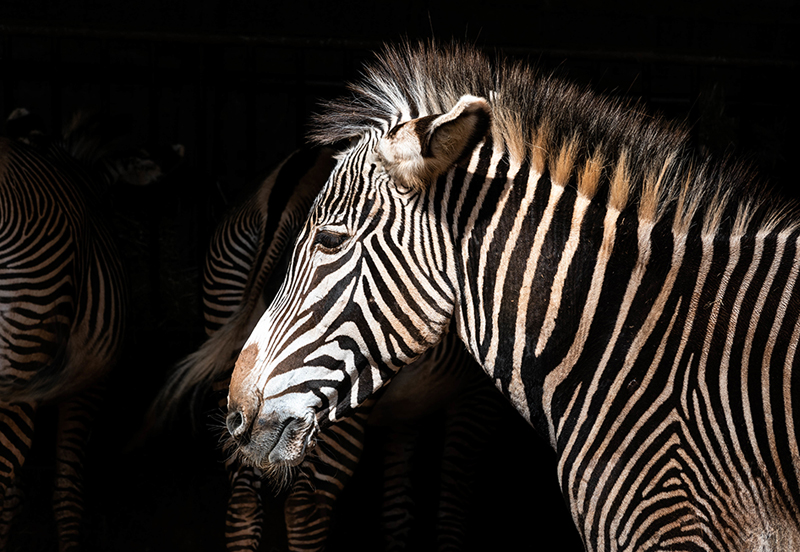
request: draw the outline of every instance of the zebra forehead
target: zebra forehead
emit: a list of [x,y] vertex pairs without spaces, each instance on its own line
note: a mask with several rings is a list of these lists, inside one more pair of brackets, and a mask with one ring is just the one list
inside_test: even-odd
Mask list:
[[[351,211],[354,205],[367,206],[374,210],[374,200],[386,191],[382,186],[383,180],[388,178],[382,160],[376,151],[375,147],[378,142],[376,137],[370,136],[361,144],[363,149],[357,152],[352,149],[344,154],[352,156],[346,162],[339,165],[333,172],[330,178],[317,198],[315,206],[329,213],[333,210],[337,210],[353,215]],[[312,218],[320,213],[312,212]]]

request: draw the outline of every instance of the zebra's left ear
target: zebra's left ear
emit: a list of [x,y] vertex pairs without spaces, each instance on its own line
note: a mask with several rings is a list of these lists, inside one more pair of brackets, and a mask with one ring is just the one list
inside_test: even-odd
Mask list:
[[406,122],[396,126],[379,142],[378,151],[383,159],[385,168],[398,183],[413,189],[421,189],[450,168],[483,139],[489,128],[491,121],[491,109],[489,103],[484,98],[468,95],[462,96],[448,113],[423,117]]

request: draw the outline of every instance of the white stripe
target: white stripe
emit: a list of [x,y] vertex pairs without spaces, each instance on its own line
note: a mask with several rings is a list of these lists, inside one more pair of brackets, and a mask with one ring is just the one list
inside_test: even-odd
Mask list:
[[[773,422],[773,417],[770,393],[773,388],[770,382],[772,356],[774,347],[782,326],[790,300],[794,290],[800,268],[800,264],[795,259],[786,282],[770,332],[762,366],[762,394],[765,411],[765,423],[774,464],[778,473],[778,479],[781,483],[786,495],[792,503],[793,510],[796,516],[799,508],[788,486],[788,482],[784,474],[783,467],[776,444],[775,426]],[[778,237],[782,257],[788,236],[782,233]],[[783,365],[786,366],[786,358]]]
[[[495,144],[486,174],[483,180],[479,194],[467,220],[462,236],[461,247],[465,258],[471,257],[470,250],[470,244],[472,240],[472,233],[480,211],[483,206],[486,195],[492,184],[496,174],[497,167],[505,152]],[[478,337],[479,327],[485,327],[481,273],[478,271],[479,279],[474,293],[471,287],[472,283],[469,278],[465,278],[464,283],[465,288],[464,293],[470,297],[475,297],[477,291],[477,308],[481,321],[480,325],[471,319],[475,310],[473,307],[468,310],[469,322],[471,330],[471,346],[474,351],[478,352]],[[460,202],[466,197],[462,194],[459,200]],[[465,182],[464,191],[469,187]],[[498,214],[500,209],[496,209],[494,214]],[[483,245],[488,241],[483,238]],[[472,307],[476,306],[470,302]]]
[[551,289],[550,299],[535,351],[537,357],[541,355],[554,329],[560,306],[566,276],[578,246],[583,219],[591,200],[583,195],[579,195],[576,200],[569,236],[565,245]]
[[[742,357],[742,370],[741,374],[743,409],[744,419],[750,441],[753,445],[752,450],[758,465],[763,465],[763,460],[760,449],[756,444],[755,426],[747,382],[749,378],[750,364],[750,354],[762,311],[781,260],[785,240],[778,240],[775,254],[766,278],[761,283],[760,292],[752,312]],[[759,244],[763,242],[763,235],[758,235]]]
[[[541,174],[537,172],[531,166],[526,183],[525,193],[511,229],[502,248],[502,253],[494,280],[495,298],[494,296],[491,325],[494,329],[484,363],[484,368],[490,376],[494,378],[496,358],[499,341],[499,316],[502,305],[502,291],[508,271],[512,254],[519,239],[522,225],[529,216],[528,212],[534,197]],[[477,358],[477,351],[473,351]]]
[[[531,250],[526,262],[526,269],[524,274],[517,304],[517,314],[516,318],[511,380],[508,392],[510,400],[525,419],[530,422],[530,413],[528,407],[526,394],[521,379],[522,360],[527,339],[527,315],[534,275],[536,271],[545,237],[552,223],[554,213],[564,189],[560,185],[552,184],[547,206],[539,223]],[[499,297],[495,297],[496,302],[502,300],[502,288],[497,288]]]
[[[488,225],[481,246],[478,256],[477,285],[480,322],[478,333],[478,342],[483,343],[485,339],[487,320],[484,298],[484,284],[489,251],[492,245],[497,227],[504,216],[504,210],[510,194],[513,189],[514,180],[520,167],[518,163],[510,166],[506,178],[506,182]],[[487,184],[481,194],[488,189],[494,177],[495,163],[500,161],[499,156],[496,160],[493,155],[491,173],[487,178]],[[473,213],[474,218],[470,220],[470,233],[478,212],[478,206]],[[484,201],[483,194],[477,205],[481,205]]]
[[[456,303],[462,308],[457,308],[458,316],[456,321],[459,335],[466,345],[475,353],[477,349],[474,339],[468,334],[473,331],[475,327],[473,317],[473,299],[470,293],[468,280],[465,287],[458,289],[459,296]],[[472,153],[464,180],[459,183],[461,187],[458,201],[454,210],[452,221],[451,236],[459,236],[460,230],[457,225],[470,182],[477,168],[483,143],[482,141]],[[450,192],[453,186],[454,181],[453,177],[455,170],[451,170],[448,176],[448,187],[444,204],[448,205]],[[467,266],[458,267],[459,272],[466,273]],[[462,256],[466,262],[467,258],[466,251],[462,251]],[[462,241],[461,245],[462,249],[467,245]]]
[[[794,398],[797,392],[796,386],[793,382],[794,364],[798,341],[800,341],[800,318],[797,319],[791,338],[786,360],[784,365],[783,380],[783,385],[785,412],[784,413],[787,423],[788,445],[792,455],[792,463],[795,473],[795,479],[800,482],[800,448],[797,441],[794,420],[796,413],[794,409]],[[795,266],[799,262],[795,260]]]
[[[730,418],[730,405],[727,400],[726,381],[723,377],[723,366],[713,366],[711,370],[707,370],[708,356],[712,346],[712,339],[715,332],[720,309],[732,275],[740,258],[741,246],[741,236],[731,236],[729,243],[729,255],[725,270],[719,284],[706,327],[704,342],[699,361],[697,383],[706,406],[704,412],[709,418],[709,427],[714,434],[713,439],[720,443],[725,443],[722,427],[716,413],[709,406],[713,403],[707,383],[709,378],[721,386],[720,396],[726,418]],[[729,477],[735,475],[729,449],[725,446],[721,446],[724,466],[716,455],[712,455],[712,440],[698,416],[696,427],[703,440],[704,450],[708,452],[714,465],[715,472],[726,480],[717,482],[718,487],[736,488],[738,484]],[[735,328],[735,322],[738,311],[735,307],[727,326],[727,340],[723,354],[723,359],[728,359]],[[714,236],[708,236],[703,239],[704,246],[713,251],[714,243]],[[735,436],[735,428],[729,426],[727,433]],[[731,501],[740,500],[737,493],[727,499]],[[704,471],[710,478],[713,472],[706,467]],[[723,512],[731,507],[730,503],[719,509]],[[695,401],[695,409],[698,409],[699,401]],[[729,360],[723,360],[726,369]],[[747,282],[743,282],[744,291],[747,287]],[[724,378],[728,378],[725,370]],[[737,505],[741,509],[741,502]],[[713,496],[714,492],[707,496]]]

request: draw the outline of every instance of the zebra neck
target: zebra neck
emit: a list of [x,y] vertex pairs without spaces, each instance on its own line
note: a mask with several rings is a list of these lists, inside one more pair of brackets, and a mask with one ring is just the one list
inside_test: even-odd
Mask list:
[[[730,236],[705,234],[699,224],[689,233],[678,231],[669,216],[657,222],[637,219],[636,209],[621,212],[582,195],[525,166],[510,167],[498,153],[484,148],[451,186],[450,219],[458,294],[454,316],[459,335],[490,377],[523,416],[556,445],[565,428],[574,427],[570,420],[588,406],[588,396],[634,393],[647,381],[662,384],[701,361],[708,366],[708,344],[713,341],[716,322],[709,328],[709,320],[724,319],[768,296],[772,285],[795,304],[791,270],[777,271],[781,262],[790,268],[796,252],[795,235],[769,233]],[[742,283],[754,277],[749,271],[763,271],[762,279],[742,292]],[[723,342],[713,362],[723,362],[726,346]],[[785,274],[775,285],[776,274]],[[748,322],[756,329],[759,320]],[[457,189],[459,200],[451,199]]]
[[[695,235],[679,236],[653,230],[644,244],[640,225],[638,254],[628,253],[636,260],[624,268],[624,236],[619,236],[605,267],[594,271],[590,290],[579,314],[556,322],[556,331],[571,337],[538,357],[544,363],[540,378],[532,371],[534,401],[541,410],[545,428],[554,447],[561,448],[567,443],[569,434],[582,430],[578,422],[592,403],[601,399],[608,409],[629,409],[642,415],[656,403],[668,405],[677,412],[689,413],[689,396],[699,389],[716,409],[731,412],[728,392],[719,385],[720,373],[736,380],[749,370],[779,370],[792,359],[779,359],[773,368],[760,366],[759,354],[772,345],[755,335],[774,335],[775,326],[787,320],[796,326],[800,307],[795,289],[797,274],[797,235],[788,233],[763,233],[746,236]],[[576,332],[570,328],[579,319]],[[742,352],[749,347],[757,353]]]

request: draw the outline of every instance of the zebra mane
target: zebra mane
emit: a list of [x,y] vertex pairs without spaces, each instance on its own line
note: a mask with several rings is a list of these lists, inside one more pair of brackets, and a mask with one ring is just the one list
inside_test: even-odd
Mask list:
[[635,102],[602,96],[551,75],[543,74],[525,63],[501,58],[492,59],[474,46],[455,43],[445,45],[430,42],[386,47],[366,70],[360,82],[348,86],[352,95],[322,104],[323,111],[312,119],[310,139],[318,143],[329,144],[358,137],[377,128],[386,133],[397,124],[419,117],[447,112],[467,93],[487,99],[492,107],[492,140],[506,149],[511,165],[528,162],[542,175],[548,170],[553,183],[572,187],[591,199],[604,197],[609,208],[620,210],[636,208],[639,219],[655,223],[671,212],[674,232],[685,236],[693,222],[701,222],[703,234],[714,234],[724,226],[729,232],[773,231],[785,226],[796,227],[789,209],[777,209],[749,166],[729,160],[713,160],[700,156],[690,147],[687,127],[651,114]]

